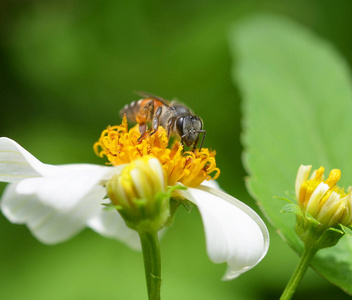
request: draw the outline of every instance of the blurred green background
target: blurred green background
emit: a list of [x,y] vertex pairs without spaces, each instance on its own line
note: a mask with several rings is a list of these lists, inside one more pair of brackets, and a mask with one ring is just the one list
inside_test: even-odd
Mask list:
[[[125,104],[138,99],[134,91],[143,90],[168,98],[176,97],[194,110],[204,121],[207,134],[205,145],[218,151],[217,161],[222,173],[219,182],[226,191],[258,210],[244,187],[245,172],[241,163],[241,100],[237,88],[231,81],[231,62],[227,37],[230,28],[239,18],[254,13],[275,13],[291,17],[331,42],[348,62],[352,64],[352,8],[351,1],[271,1],[195,1],[141,1],[98,0],[44,1],[2,0],[0,4],[0,135],[11,137],[44,162],[54,164],[79,163],[105,163],[94,155],[92,146],[106,126],[120,123],[118,111]],[[0,298],[8,299],[146,299],[146,290],[141,253],[134,252],[118,241],[106,239],[88,229],[66,243],[53,246],[42,245],[31,235],[25,226],[12,225],[0,214]],[[299,259],[271,228],[271,244],[268,255],[257,267],[231,282],[220,281],[226,265],[215,265],[207,258],[201,218],[195,208],[190,215],[181,208],[177,214],[175,222],[161,242],[163,276],[162,299],[275,299],[279,296]],[[296,294],[296,299],[342,299],[349,297],[310,270]]]

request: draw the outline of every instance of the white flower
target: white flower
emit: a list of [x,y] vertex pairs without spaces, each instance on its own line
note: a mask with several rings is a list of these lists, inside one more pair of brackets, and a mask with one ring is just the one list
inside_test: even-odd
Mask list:
[[[118,213],[112,210],[105,210],[101,203],[107,192],[101,183],[109,179],[115,174],[120,173],[124,166],[111,167],[88,164],[76,164],[55,166],[42,163],[13,140],[2,137],[0,141],[0,181],[10,183],[5,189],[1,202],[1,209],[4,215],[13,223],[26,224],[36,238],[45,244],[53,244],[66,241],[87,226],[106,237],[115,238],[126,243],[133,248],[139,248],[139,241],[138,234],[127,227]],[[269,237],[267,229],[264,223],[252,209],[236,199],[216,188],[203,184],[198,187],[180,191],[182,195],[198,207],[204,223],[208,254],[211,260],[216,263],[228,263],[228,269],[223,279],[228,280],[232,279],[255,266],[266,255],[269,244]]]

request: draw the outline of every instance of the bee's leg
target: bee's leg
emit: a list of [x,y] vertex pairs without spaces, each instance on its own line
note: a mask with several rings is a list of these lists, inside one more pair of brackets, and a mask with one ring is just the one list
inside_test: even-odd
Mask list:
[[154,101],[152,100],[148,102],[145,105],[140,108],[136,116],[136,120],[139,125],[139,130],[141,134],[142,135],[138,138],[138,142],[139,142],[144,138],[147,131],[147,123],[150,119],[150,117],[154,109]]
[[176,120],[176,117],[173,117],[168,120],[167,130],[167,134],[168,138],[169,138],[173,127]]
[[149,101],[145,106],[146,111],[147,109],[147,117],[148,121],[151,120],[152,120],[154,113],[154,100]]
[[155,134],[155,133],[158,129],[160,122],[160,118],[162,111],[162,106],[159,106],[156,111],[154,115],[153,122],[153,131],[149,134],[151,135]]
[[[202,133],[203,133],[203,136],[200,144],[199,151],[200,152],[202,148],[205,138],[206,134],[206,130],[200,130],[197,132]],[[194,150],[195,150],[197,143],[198,145],[199,136],[199,134],[196,142],[194,145],[193,151]]]
[[139,130],[141,135],[140,136],[138,139],[138,143],[139,141],[140,143],[145,136],[147,129],[147,124],[145,123],[140,123],[139,126]]

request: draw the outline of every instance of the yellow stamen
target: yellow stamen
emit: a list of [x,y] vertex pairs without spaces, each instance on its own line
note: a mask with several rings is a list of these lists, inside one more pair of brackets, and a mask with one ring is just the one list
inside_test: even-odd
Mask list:
[[314,174],[314,177],[310,180],[318,181],[316,182],[321,182],[323,178],[324,172],[325,171],[324,167],[320,167],[320,168],[314,171],[312,175],[313,176]]
[[329,185],[330,188],[334,187],[336,184],[340,179],[341,175],[341,171],[338,169],[332,169],[330,173],[328,179],[324,182]]
[[169,139],[164,128],[160,127],[154,135],[147,134],[141,141],[137,141],[140,135],[137,125],[129,130],[126,117],[124,117],[121,125],[110,126],[102,132],[99,140],[94,145],[94,150],[97,155],[101,157],[106,156],[110,164],[115,166],[129,163],[140,157],[151,155],[159,159],[167,175],[168,185],[173,185],[178,182],[190,187],[195,187],[205,180],[216,179],[220,174],[220,170],[216,167],[215,156],[215,151],[211,151],[203,147],[200,152],[198,149],[194,152],[189,151],[183,152],[183,146],[179,141],[175,141],[172,147],[168,148]]

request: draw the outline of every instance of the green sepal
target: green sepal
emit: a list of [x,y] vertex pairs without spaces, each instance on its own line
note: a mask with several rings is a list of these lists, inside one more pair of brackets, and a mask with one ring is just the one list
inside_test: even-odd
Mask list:
[[308,213],[306,211],[305,215],[306,219],[311,223],[315,225],[320,225],[321,223]]
[[178,185],[174,185],[176,186],[168,186],[166,191],[164,192],[160,192],[156,194],[155,199],[158,202],[163,200],[167,198],[171,199],[172,196],[174,191],[177,190],[184,190],[188,189],[184,186]]
[[344,232],[334,227],[326,228],[320,223],[315,219],[307,214],[303,217],[298,215],[295,229],[296,233],[306,246],[309,248],[321,249],[331,247],[337,244],[340,239],[344,234]]
[[164,227],[168,227],[169,226],[173,223],[175,215],[177,210],[180,205],[184,206],[189,213],[191,209],[191,207],[189,201],[178,196],[177,197],[177,193],[174,193],[174,191],[179,190],[185,190],[188,188],[182,185],[176,185],[174,186],[168,186],[168,190],[164,193],[167,193],[169,198],[170,198],[170,214],[168,219],[164,225]]
[[176,190],[187,190],[187,187],[182,185],[175,185],[173,186],[168,186],[168,192],[172,193],[173,192]]
[[285,191],[286,197],[279,196],[275,196],[272,198],[282,200],[287,202],[290,203],[297,203],[296,196],[296,194],[294,192],[290,191]]
[[[173,197],[174,191],[179,190],[183,190],[188,189],[184,186],[180,185],[174,186],[168,186],[166,192],[159,192],[155,195],[154,202],[154,208],[153,215],[151,215],[148,206],[148,199],[134,199],[132,200],[136,205],[138,207],[139,215],[134,216],[129,213],[131,212],[127,213],[123,210],[119,210],[121,216],[125,219],[127,226],[139,232],[147,230],[152,231],[154,230],[157,231],[172,224],[176,211],[179,205],[184,203],[181,201],[175,201]],[[167,212],[165,211],[165,207],[168,207]],[[169,205],[165,203],[169,201]]]
[[141,207],[146,205],[148,200],[143,198],[138,198],[140,199],[134,198],[132,201],[138,206],[136,207]]
[[333,227],[328,228],[327,230],[336,232],[341,234],[342,236],[344,233],[345,232],[341,230]]
[[193,205],[190,201],[186,199],[181,199],[183,200],[179,200],[181,201],[181,205],[185,208],[188,213],[191,213]]
[[285,213],[292,213],[298,215],[303,216],[303,214],[301,210],[298,205],[292,203],[290,204],[286,204],[282,209],[280,212]]
[[102,203],[101,205],[105,206],[104,209],[105,210],[109,211],[110,210],[121,210],[122,208],[122,206],[118,205],[114,205],[111,203]]
[[164,226],[164,227],[168,227],[169,226],[173,223],[176,212],[179,206],[181,205],[185,208],[189,214],[192,208],[191,203],[187,200],[183,198],[177,196],[175,197],[171,197],[170,200],[170,215],[167,221]]
[[295,203],[291,200],[287,198],[279,196],[275,196],[272,198],[282,200],[287,202],[291,204],[293,204]]
[[176,212],[178,208],[181,203],[178,198],[176,198],[172,197],[170,200],[170,213],[169,217],[164,226],[164,227],[168,227],[169,226],[173,223]]
[[173,196],[172,198],[173,200],[178,202],[178,205],[182,205],[186,210],[189,214],[192,211],[193,203],[188,200],[185,198],[178,196]]
[[338,225],[341,227],[341,228],[343,232],[344,233],[350,236],[352,236],[352,230],[351,228],[341,224]]

